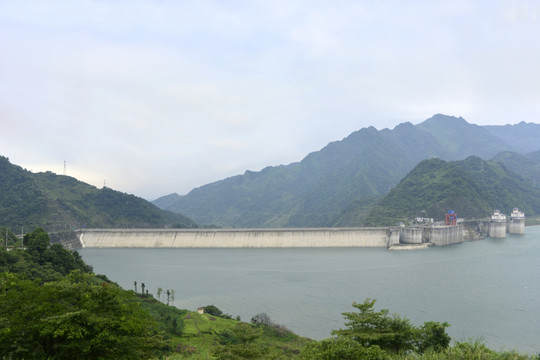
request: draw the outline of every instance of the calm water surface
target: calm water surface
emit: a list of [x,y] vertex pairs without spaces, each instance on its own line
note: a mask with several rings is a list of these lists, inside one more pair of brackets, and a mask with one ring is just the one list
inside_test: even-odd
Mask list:
[[253,315],[264,312],[275,322],[283,324],[298,334],[316,339],[328,338],[332,329],[342,328],[344,323],[341,313],[355,310],[350,306],[354,301],[363,302],[365,298],[377,298],[376,309],[386,308],[408,318],[417,326],[429,320],[450,322],[451,326],[448,331],[454,340],[483,337],[487,345],[495,349],[515,349],[533,354],[540,353],[540,226],[526,227],[526,235],[510,235],[505,239],[488,239],[451,246],[412,251],[391,251],[384,249],[355,248],[261,249],[81,249],[80,253],[86,262],[92,265],[96,273],[105,274],[126,289],[133,289],[134,281],[145,284],[147,289],[155,295],[158,287],[176,290],[175,307],[193,310],[200,306],[214,304],[225,312],[249,321]]

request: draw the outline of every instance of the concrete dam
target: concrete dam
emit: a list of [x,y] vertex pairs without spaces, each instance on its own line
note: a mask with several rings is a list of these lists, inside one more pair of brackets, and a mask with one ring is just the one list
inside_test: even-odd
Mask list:
[[229,248],[302,248],[325,247],[371,247],[388,248],[394,245],[428,243],[432,245],[440,246],[463,242],[463,225],[416,228],[412,231],[407,231],[403,227],[381,228],[320,228],[256,229],[86,229],[78,231],[79,246],[83,248]]

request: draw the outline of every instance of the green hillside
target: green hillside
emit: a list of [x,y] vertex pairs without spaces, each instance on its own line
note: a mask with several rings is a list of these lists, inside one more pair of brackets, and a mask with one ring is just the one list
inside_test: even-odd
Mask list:
[[469,157],[463,161],[448,162],[438,159],[431,159],[422,161],[393,189],[379,202],[375,205],[364,221],[365,226],[384,226],[395,225],[399,222],[408,222],[416,217],[427,217],[442,221],[447,210],[455,210],[460,218],[484,218],[489,216],[495,208],[509,214],[513,207],[518,207],[527,214],[535,214],[540,212],[540,191],[531,187],[526,181],[506,169],[502,164],[492,161],[485,161],[477,157]]
[[162,210],[144,199],[107,188],[99,189],[70,177],[57,175],[51,172],[41,173],[32,173],[16,165],[11,164],[7,158],[0,156],[0,225],[12,228],[19,228],[23,226],[29,229],[39,226],[43,227],[49,231],[58,231],[86,227],[196,227],[196,224],[185,216]]
[[519,175],[530,184],[534,187],[540,187],[540,151],[524,155],[513,152],[505,151],[507,152],[502,152],[496,155],[492,160],[497,161],[505,165],[505,167]]
[[493,135],[505,141],[506,143],[511,144],[515,151],[526,154],[539,150],[540,128],[540,124],[528,123],[523,121],[515,125],[493,126],[495,125],[482,126]]
[[[378,130],[371,126],[354,132],[342,140],[333,142],[320,150],[309,154],[301,162],[266,168],[259,172],[246,171],[243,175],[239,175],[199,187],[182,196],[172,194],[156,200],[154,204],[162,208],[183,214],[202,224],[213,224],[224,227],[313,227],[358,225],[358,216],[347,217],[353,207],[367,213],[369,200],[383,196],[422,160],[433,157],[449,160],[458,160],[473,155],[489,158],[502,151],[516,151],[515,147],[493,131],[469,123],[462,118],[438,114],[417,125],[403,123],[392,129]],[[518,129],[513,132],[537,140],[536,126],[528,133]]]

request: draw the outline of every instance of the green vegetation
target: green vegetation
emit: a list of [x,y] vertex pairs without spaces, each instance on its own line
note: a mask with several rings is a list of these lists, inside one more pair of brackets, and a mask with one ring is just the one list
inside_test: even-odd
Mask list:
[[25,250],[17,249],[10,251],[0,249],[0,353],[10,359],[64,359],[77,358],[86,359],[109,358],[124,359],[147,358],[163,351],[168,345],[156,322],[143,307],[140,300],[131,292],[126,291],[102,277],[91,274],[91,268],[84,263],[78,253],[65,250],[58,244],[50,245],[50,238],[42,228],[38,228],[24,237]]
[[107,188],[99,189],[68,176],[60,176],[50,172],[40,173],[33,173],[11,164],[7,158],[0,156],[0,217],[4,226],[18,230],[23,226],[30,228],[40,226],[49,231],[67,231],[84,227],[198,227],[195,223],[184,216],[161,210],[146,200]]
[[0,272],[9,272],[18,274],[23,276],[27,279],[40,283],[58,280],[72,271],[77,270],[85,272],[90,272],[91,268],[85,264],[80,256],[76,251],[72,252],[66,251],[60,244],[54,244],[49,246],[50,240],[48,234],[41,228],[37,228],[34,232],[27,234],[24,239],[24,244],[27,248],[26,251],[19,248],[9,251],[2,249],[0,252]]
[[0,227],[0,246],[11,248],[16,247],[21,247],[22,245],[22,239],[18,238],[9,228],[5,227],[1,226],[3,227]]
[[462,359],[467,360],[471,359],[490,360],[529,360],[538,359],[538,357],[518,353],[514,351],[502,351],[498,352],[487,348],[483,342],[479,340],[469,340],[471,341],[458,342],[453,346],[441,352],[431,351],[421,354],[406,354],[388,358],[391,360],[449,360]]
[[517,153],[508,151],[506,152],[502,152],[496,155],[492,160],[502,163],[506,168],[522,177],[529,185],[536,188],[540,187],[540,151],[524,155],[521,155]]
[[353,305],[359,312],[347,312],[342,315],[348,320],[345,324],[347,328],[331,332],[339,338],[343,338],[354,341],[366,348],[375,346],[388,352],[398,354],[411,352],[422,353],[428,350],[432,350],[440,352],[448,348],[451,338],[446,334],[445,329],[450,325],[446,323],[427,322],[420,329],[413,326],[408,319],[402,318],[398,314],[389,315],[389,311],[385,309],[376,312],[373,308],[376,300],[366,299],[363,303],[359,304],[355,303]]
[[97,280],[96,276],[75,271],[60,280],[46,283],[42,285],[12,273],[3,273],[0,278],[2,330],[0,332],[0,353],[9,355],[12,359],[67,359],[71,358],[90,359],[104,358],[111,359],[123,359],[146,358],[152,356],[165,346],[155,324],[133,296],[116,286]]
[[247,324],[233,319],[228,319],[204,313],[190,312],[184,318],[184,332],[176,349],[178,353],[170,356],[166,359],[256,359],[296,359],[303,347],[311,341],[294,334],[280,325]]
[[367,299],[362,304],[352,304],[359,311],[342,313],[346,320],[346,328],[333,331],[333,338],[310,343],[302,351],[299,358],[303,360],[354,360],[358,359],[379,360],[411,360],[415,359],[436,360],[443,359],[520,360],[533,359],[533,356],[511,352],[497,352],[487,348],[481,341],[458,342],[450,347],[450,337],[445,331],[449,323],[427,322],[421,327],[414,327],[407,318],[402,318],[396,314],[390,315],[387,309],[374,311],[375,300]]
[[540,225],[540,215],[538,215],[531,217],[527,217],[525,221],[526,226],[529,226]]
[[208,305],[204,307],[204,312],[210,315],[216,316],[227,319],[232,319],[232,315],[224,313],[216,306],[214,305]]
[[390,226],[402,222],[406,223],[416,217],[433,218],[437,220],[444,220],[444,214],[449,210],[454,210],[461,218],[487,218],[496,208],[509,214],[514,206],[528,214],[535,214],[540,213],[540,189],[535,189],[522,179],[509,171],[500,163],[491,161],[485,161],[477,157],[470,157],[462,161],[448,162],[438,159],[431,159],[422,161],[393,189],[378,203],[374,206],[364,222],[366,226]]
[[492,126],[482,126],[486,129],[493,135],[503,140],[507,143],[512,145],[514,151],[527,154],[538,150],[538,138],[540,138],[540,125],[535,123],[527,123],[523,121],[516,125]]

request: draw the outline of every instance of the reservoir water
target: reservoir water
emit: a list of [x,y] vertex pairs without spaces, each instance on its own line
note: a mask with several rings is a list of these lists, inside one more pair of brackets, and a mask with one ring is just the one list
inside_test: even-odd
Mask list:
[[482,338],[488,346],[494,349],[516,350],[533,354],[540,353],[540,226],[526,227],[526,235],[510,235],[504,239],[487,239],[450,246],[410,251],[390,251],[382,248],[218,249],[172,249],[166,248],[144,249],[125,248],[107,249],[87,248],[78,250],[85,261],[93,266],[96,273],[105,275],[126,289],[134,289],[134,281],[145,284],[148,291],[156,296],[157,287],[175,290],[174,306],[195,311],[200,306],[214,304],[223,311],[248,322],[255,314],[265,312],[274,321],[303,336],[318,339],[329,337],[332,330],[345,327],[341,313],[355,310],[350,304],[370,298],[377,299],[376,310],[384,308],[408,318],[417,326],[426,321],[446,321],[452,325],[447,330],[455,341]]

